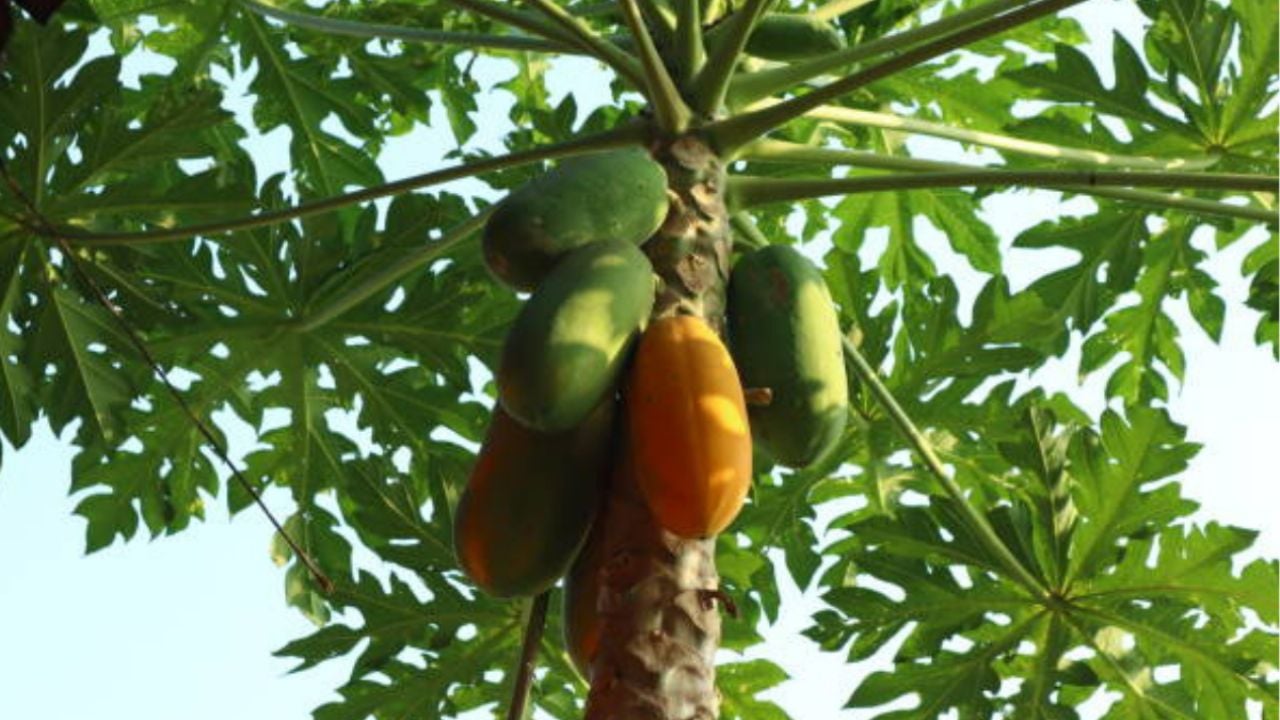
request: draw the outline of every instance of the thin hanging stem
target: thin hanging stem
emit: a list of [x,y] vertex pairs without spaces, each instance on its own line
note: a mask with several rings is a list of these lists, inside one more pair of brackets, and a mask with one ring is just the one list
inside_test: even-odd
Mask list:
[[1092,150],[1067,147],[987,132],[973,130],[892,114],[835,106],[822,106],[805,113],[806,117],[852,125],[900,131],[953,140],[958,142],[994,148],[998,150],[1070,163],[1084,164],[1092,166],[1144,170],[1201,170],[1209,168],[1220,160],[1217,156],[1173,158],[1121,155]]
[[1280,177],[1229,174],[1076,170],[1034,170],[969,169],[960,171],[932,171],[907,174],[891,174],[845,178],[764,178],[737,176],[729,178],[725,199],[732,211],[769,203],[804,200],[833,195],[843,195],[867,192],[946,187],[984,187],[1017,185],[1035,187],[1085,186],[1171,187],[1275,193]]
[[550,0],[525,0],[553,22],[562,30],[568,40],[595,56],[608,65],[639,89],[645,90],[645,78],[641,65],[636,59],[608,40],[599,36],[579,18],[573,16]]
[[635,0],[618,0],[623,16],[635,40],[643,70],[645,83],[658,126],[672,135],[682,133],[688,125],[691,115],[655,46]]
[[358,278],[348,287],[341,286],[325,296],[319,304],[308,309],[293,327],[296,332],[309,332],[325,324],[385,289],[400,279],[440,258],[481,229],[496,206],[491,206],[448,231],[439,239],[404,254],[396,254],[393,262],[389,261],[386,250],[367,257],[355,266],[358,271],[372,264],[379,269],[375,272],[367,275],[354,275]]
[[549,590],[541,593],[533,599],[525,625],[520,655],[518,661],[510,706],[507,713],[507,720],[523,720],[526,714],[539,645],[544,630],[550,594]]
[[125,316],[122,310],[83,267],[75,251],[43,217],[39,210],[7,171],[6,167],[0,162],[0,174],[12,193],[25,205],[35,222],[42,227],[42,235],[54,241],[66,259],[76,278],[99,304],[110,314],[144,362],[214,453],[257,506],[306,569],[323,593],[327,594],[333,591],[333,583],[315,561],[287,531],[267,506],[259,493],[230,458],[228,453],[209,427],[198,415],[171,381],[138,332]]
[[[882,154],[838,148],[823,148],[767,139],[763,139],[746,146],[737,158],[757,162],[789,162],[809,164],[815,163],[912,172],[975,170],[975,168],[961,164]],[[1204,215],[1221,216],[1271,224],[1276,224],[1276,212],[1258,207],[1236,205],[1205,199],[1123,188],[1071,185],[1049,185],[1045,188],[1114,199],[1165,209],[1171,209]]]
[[702,69],[693,82],[691,101],[695,110],[703,115],[712,115],[723,105],[733,71],[759,18],[769,4],[771,0],[748,0],[726,22],[726,28]]
[[874,1],[875,0],[832,0],[809,14],[816,20],[826,21],[834,19],[851,12]]
[[640,143],[648,132],[642,122],[631,122],[598,134],[576,138],[565,142],[475,161],[336,196],[237,219],[151,231],[116,233],[97,233],[72,229],[59,229],[58,233],[73,244],[90,246],[137,245],[182,240],[197,236],[206,236],[267,226],[403,193],[491,171],[516,167],[540,161]]
[[365,38],[381,38],[420,43],[568,54],[584,54],[575,46],[543,38],[513,35],[498,35],[425,29],[382,23],[375,23],[326,17],[277,7],[258,0],[238,0],[241,5],[260,16],[281,21],[293,26],[317,31],[330,35],[341,35]]
[[1044,0],[997,17],[907,51],[893,58],[784,102],[707,126],[706,132],[713,146],[723,155],[732,153],[735,149],[816,108],[874,82],[969,44],[1079,3],[1084,0]]
[[824,75],[846,68],[854,64],[877,56],[900,51],[969,26],[975,25],[1019,6],[1028,4],[1028,0],[993,0],[927,24],[858,44],[805,61],[751,73],[742,74],[734,78],[729,91],[729,104],[734,107],[741,107],[774,94],[786,91]]
[[998,536],[986,518],[971,505],[960,487],[949,475],[929,442],[902,408],[858,349],[847,337],[842,337],[844,352],[859,379],[868,387],[899,430],[906,438],[949,496],[954,501],[981,541],[1012,577],[1036,597],[1043,597],[1047,592],[1038,579],[1028,571]]

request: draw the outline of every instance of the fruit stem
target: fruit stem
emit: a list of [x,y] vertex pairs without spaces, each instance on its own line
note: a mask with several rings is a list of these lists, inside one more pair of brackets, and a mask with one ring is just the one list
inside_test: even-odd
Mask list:
[[947,472],[928,441],[899,404],[855,345],[848,337],[842,337],[845,354],[859,379],[867,386],[888,414],[893,422],[914,448],[930,472],[935,476],[982,542],[1018,583],[1024,586],[1034,597],[1043,597],[1049,591],[1018,560],[996,533],[985,517],[970,504],[963,491]]
[[766,247],[771,244],[746,213],[739,212],[730,215],[730,225],[736,232],[737,241],[749,247],[756,249]]

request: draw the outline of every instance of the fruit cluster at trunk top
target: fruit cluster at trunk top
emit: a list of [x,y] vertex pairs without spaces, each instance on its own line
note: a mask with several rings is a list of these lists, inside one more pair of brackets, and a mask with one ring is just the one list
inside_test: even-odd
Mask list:
[[[651,319],[659,278],[641,246],[664,235],[659,231],[675,214],[667,169],[639,148],[599,153],[568,160],[514,192],[497,207],[484,231],[484,255],[493,275],[514,289],[532,292],[509,332],[497,373],[498,406],[455,515],[455,545],[461,566],[479,587],[497,596],[532,595],[545,591],[566,575],[566,634],[570,654],[587,675],[599,641],[601,583],[611,561],[602,547],[606,521],[597,519],[609,493],[635,492],[663,530],[693,540],[713,537],[732,523],[751,485],[753,443],[783,464],[803,467],[830,449],[844,427],[846,389],[835,313],[819,272],[794,250],[776,246],[745,255],[729,280],[729,348],[703,319],[678,312]],[[773,402],[747,409],[743,386],[770,389]]]

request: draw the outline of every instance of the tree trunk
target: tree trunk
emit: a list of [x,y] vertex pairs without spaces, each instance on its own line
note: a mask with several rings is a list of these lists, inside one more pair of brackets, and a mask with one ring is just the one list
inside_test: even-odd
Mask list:
[[[591,668],[592,684],[586,708],[586,720],[713,720],[718,717],[719,696],[715,686],[715,656],[721,637],[714,539],[686,540],[660,529],[645,505],[628,467],[617,474],[603,518],[606,562],[602,565],[598,609],[602,618],[599,647]],[[644,247],[664,285],[658,289],[654,318],[685,313],[701,317],[722,335],[731,243],[723,195],[724,169],[718,157],[698,138],[684,137],[655,148],[655,156],[667,167],[672,207],[662,228]],[[626,458],[625,448],[618,449],[617,458]]]

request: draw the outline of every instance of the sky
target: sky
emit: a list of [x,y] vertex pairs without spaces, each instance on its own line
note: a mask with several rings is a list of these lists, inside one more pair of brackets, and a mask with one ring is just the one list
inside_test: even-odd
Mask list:
[[[7,720],[210,720],[228,718],[302,720],[316,707],[334,699],[351,666],[348,658],[290,675],[291,662],[270,653],[315,628],[283,603],[283,574],[269,558],[270,527],[259,512],[248,510],[229,520],[220,499],[208,502],[209,517],[177,536],[120,543],[87,557],[83,551],[84,522],[70,513],[81,496],[69,496],[70,433],[55,439],[42,421],[32,441],[19,452],[3,446],[0,468],[0,718]],[[1188,359],[1186,383],[1174,387],[1169,411],[1204,448],[1181,478],[1185,494],[1203,506],[1196,518],[1263,530],[1251,556],[1280,557],[1280,531],[1273,524],[1280,493],[1275,479],[1273,446],[1280,427],[1280,366],[1251,341],[1256,314],[1242,306],[1248,288],[1238,273],[1243,254],[1257,243],[1256,235],[1214,256],[1210,265],[1229,307],[1222,344],[1214,345],[1189,320],[1184,308],[1175,309]],[[794,679],[767,694],[799,719],[864,718],[873,714],[840,710],[859,676],[886,663],[882,657],[854,666],[819,652],[798,634],[818,605],[813,589],[802,594],[783,576],[784,601],[793,609],[765,632],[769,642],[751,654],[778,660]],[[1060,209],[1049,192],[1023,192],[987,201],[986,213],[1006,243],[1019,231],[1059,211],[1080,211],[1082,200]],[[408,176],[437,166],[450,141],[431,130],[391,141],[381,161],[388,178]],[[1036,378],[1045,386],[1070,392],[1091,412],[1100,411],[1104,371],[1079,388],[1075,374],[1078,346],[1063,359],[1052,361]],[[573,91],[583,114],[601,99],[582,78],[599,72],[587,61],[565,60],[551,76],[552,102]],[[507,126],[508,95],[480,95],[480,125],[488,130],[475,143],[492,149]],[[260,178],[286,166],[284,132],[250,138],[249,149],[262,164]],[[975,276],[955,260],[941,235],[920,227],[924,244],[954,273],[970,299]],[[1095,29],[1100,17],[1133,27],[1121,4],[1095,1],[1076,13],[1089,18]],[[1043,260],[1010,256],[1015,289],[1046,270]],[[956,147],[940,141],[920,141],[912,148],[937,157],[958,157]],[[164,71],[154,60],[138,59],[127,64],[128,73]],[[280,516],[289,514],[289,498],[277,491],[266,498]],[[1090,33],[1103,40],[1090,53],[1110,57],[1106,31]],[[1107,702],[1100,697],[1084,712],[1093,718]],[[465,181],[445,187],[473,192],[481,185]],[[883,243],[871,238],[864,253],[872,257]],[[242,102],[230,106],[239,113],[249,108]]]

